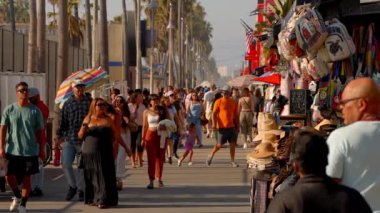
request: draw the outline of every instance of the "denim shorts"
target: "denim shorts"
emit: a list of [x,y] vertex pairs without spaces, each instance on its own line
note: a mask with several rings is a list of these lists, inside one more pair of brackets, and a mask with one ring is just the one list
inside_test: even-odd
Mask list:
[[236,143],[237,141],[237,133],[235,128],[220,128],[218,129],[217,130],[217,136],[216,134],[218,144],[220,144],[222,145],[228,142],[231,143]]

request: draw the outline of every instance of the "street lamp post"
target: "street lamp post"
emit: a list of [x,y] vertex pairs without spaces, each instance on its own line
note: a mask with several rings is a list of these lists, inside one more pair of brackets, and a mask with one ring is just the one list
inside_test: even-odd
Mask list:
[[154,87],[153,81],[154,79],[154,31],[154,13],[157,6],[155,2],[155,0],[151,0],[150,4],[151,14],[151,43],[150,60],[150,93],[153,93]]
[[189,48],[188,33],[188,27],[186,24],[185,31],[185,42],[184,40],[185,48],[185,58],[184,65],[185,81],[185,87],[187,88],[189,87],[189,83],[191,82],[189,79],[188,64],[189,66],[188,62],[189,64],[188,56],[189,58],[188,53],[189,49],[188,46]]

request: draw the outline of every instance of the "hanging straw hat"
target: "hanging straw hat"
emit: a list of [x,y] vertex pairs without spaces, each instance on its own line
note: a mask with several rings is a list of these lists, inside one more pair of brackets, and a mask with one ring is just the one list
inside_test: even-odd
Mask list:
[[277,135],[278,136],[282,135],[283,131],[279,129],[278,128],[276,123],[272,114],[266,113],[259,113],[258,118],[258,135],[252,140],[255,142],[260,141],[263,139],[263,135],[268,133]]
[[272,144],[271,142],[263,142],[265,143],[261,143],[249,154],[248,154],[247,158],[263,159],[266,158],[273,156],[275,153],[275,149]]
[[335,121],[327,119],[325,119],[322,121],[316,126],[313,128],[315,129],[319,131],[320,131],[321,127],[327,125],[337,125],[337,123]]

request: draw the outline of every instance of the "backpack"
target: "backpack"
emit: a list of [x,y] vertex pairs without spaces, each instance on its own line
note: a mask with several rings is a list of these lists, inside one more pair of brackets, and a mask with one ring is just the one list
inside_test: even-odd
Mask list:
[[356,53],[356,49],[355,45],[351,37],[348,33],[346,28],[339,20],[335,19],[333,19],[329,24],[327,28],[328,34],[328,35],[325,41],[325,46],[331,60],[332,61],[339,61],[348,58]]
[[323,19],[319,13],[315,8],[311,8],[304,15],[300,17],[296,24],[296,34],[298,45],[304,50],[311,52],[315,52],[323,45],[328,33],[325,25]]
[[307,68],[309,74],[313,79],[317,81],[330,73],[330,71],[328,68],[327,64],[317,57],[309,61],[308,68],[308,70]]

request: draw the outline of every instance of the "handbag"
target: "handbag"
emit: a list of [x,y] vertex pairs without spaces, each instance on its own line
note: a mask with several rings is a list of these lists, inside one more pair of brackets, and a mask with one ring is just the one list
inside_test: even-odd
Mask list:
[[134,113],[134,118],[129,121],[128,125],[131,132],[137,132],[138,130],[138,125],[135,120],[136,120],[137,114],[137,112],[139,107],[137,104],[137,106]]
[[201,116],[201,124],[202,126],[208,124],[209,121],[207,120],[204,114]]

